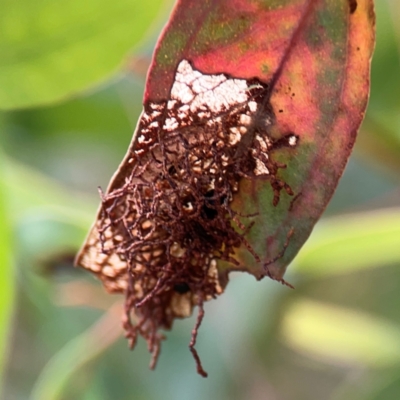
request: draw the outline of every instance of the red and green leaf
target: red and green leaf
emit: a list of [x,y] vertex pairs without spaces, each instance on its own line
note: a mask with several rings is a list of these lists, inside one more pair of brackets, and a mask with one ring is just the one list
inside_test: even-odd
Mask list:
[[[190,60],[196,69],[208,74],[225,73],[234,77],[248,79],[256,77],[270,85],[272,105],[277,121],[273,128],[276,135],[292,132],[299,136],[300,142],[295,156],[280,155],[289,165],[283,174],[295,193],[295,198],[282,198],[277,208],[272,205],[271,187],[264,182],[242,181],[241,195],[235,198],[235,207],[243,213],[259,213],[256,224],[249,233],[251,243],[264,260],[271,260],[280,253],[292,229],[294,229],[285,254],[268,267],[274,278],[281,279],[286,268],[309,236],[313,227],[328,203],[342,174],[364,115],[369,95],[370,63],[375,40],[375,19],[372,0],[311,0],[207,1],[201,2],[180,0],[158,44],[148,76],[144,101],[155,101],[167,98],[172,85],[177,64],[183,59]],[[246,270],[259,277],[265,274],[262,266],[254,264],[252,257],[244,248],[240,253]]]

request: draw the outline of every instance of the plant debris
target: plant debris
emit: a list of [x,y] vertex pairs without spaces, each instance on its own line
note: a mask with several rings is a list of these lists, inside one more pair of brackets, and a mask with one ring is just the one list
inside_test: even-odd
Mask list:
[[234,251],[244,245],[257,263],[262,261],[245,238],[252,226],[247,217],[231,207],[232,200],[239,191],[241,179],[263,179],[269,181],[274,193],[272,203],[278,205],[281,190],[293,196],[292,188],[278,176],[279,169],[287,167],[273,160],[273,151],[283,147],[294,148],[299,139],[292,132],[276,140],[268,133],[275,117],[269,102],[269,86],[258,80],[233,79],[225,75],[207,75],[195,70],[187,60],[182,60],[178,66],[169,99],[162,102],[146,104],[130,149],[106,193],[101,193],[102,201],[97,220],[75,263],[96,274],[103,282],[107,291],[124,293],[126,297],[123,325],[132,349],[139,335],[145,339],[152,355],[151,368],[155,367],[164,335],[159,331],[171,329],[174,319],[189,317],[194,307],[198,305],[199,313],[189,346],[196,361],[198,373],[207,377],[194,346],[204,313],[203,303],[223,293],[226,282],[218,273],[218,262],[223,261],[238,265]]

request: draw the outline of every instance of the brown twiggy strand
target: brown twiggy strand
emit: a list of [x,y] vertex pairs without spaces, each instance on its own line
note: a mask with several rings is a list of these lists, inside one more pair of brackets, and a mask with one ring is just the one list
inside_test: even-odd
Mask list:
[[285,165],[275,162],[271,156],[276,148],[296,146],[298,138],[293,133],[275,140],[269,135],[268,128],[274,116],[269,105],[264,105],[269,86],[257,80],[250,81],[230,79],[224,75],[204,75],[193,69],[185,59],[178,68],[170,99],[163,102],[145,104],[143,112],[134,142],[107,192],[101,193],[102,203],[97,222],[77,260],[79,264],[97,274],[110,292],[124,292],[126,297],[123,325],[131,348],[135,346],[139,334],[145,339],[152,355],[151,368],[155,367],[163,338],[160,330],[170,330],[175,319],[190,316],[195,305],[200,309],[189,346],[195,360],[199,375],[206,376],[195,347],[198,331],[204,315],[204,302],[221,295],[225,285],[219,274],[217,263],[223,261],[239,265],[234,252],[243,245],[259,264],[260,258],[245,237],[253,224],[248,222],[248,217],[231,208],[232,199],[238,194],[241,179],[268,179],[273,190],[273,205],[278,204],[281,190],[293,195],[289,185],[279,178],[278,173]]

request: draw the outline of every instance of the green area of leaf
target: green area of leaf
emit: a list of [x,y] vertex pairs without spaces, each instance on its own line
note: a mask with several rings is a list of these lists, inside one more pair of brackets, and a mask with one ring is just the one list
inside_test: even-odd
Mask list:
[[7,109],[34,106],[62,99],[105,80],[120,67],[129,52],[140,44],[152,25],[164,4],[163,0],[120,0],[116,1],[96,0],[85,0],[55,1],[39,0],[34,2],[27,0],[3,0],[1,6],[3,11],[0,16],[0,108]]

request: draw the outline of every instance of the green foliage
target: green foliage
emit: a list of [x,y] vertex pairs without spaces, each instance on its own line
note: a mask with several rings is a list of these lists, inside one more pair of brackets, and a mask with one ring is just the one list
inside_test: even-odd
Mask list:
[[[399,313],[400,301],[400,180],[400,147],[386,144],[399,135],[400,100],[394,91],[400,82],[400,47],[397,42],[393,0],[377,1],[378,32],[376,57],[373,62],[371,102],[356,149],[331,204],[306,245],[288,270],[287,278],[297,289],[291,290],[268,280],[257,283],[250,275],[234,275],[225,294],[206,306],[206,318],[199,335],[198,350],[211,377],[204,381],[194,373],[193,361],[186,347],[194,319],[177,322],[166,343],[156,372],[147,371],[148,355],[142,342],[134,353],[129,352],[119,329],[120,298],[107,295],[91,276],[72,267],[71,258],[82,242],[95,214],[98,202],[97,185],[105,186],[125,152],[133,125],[139,113],[143,87],[137,76],[121,74],[121,81],[111,80],[105,86],[76,98],[69,96],[57,105],[0,113],[0,349],[3,398],[8,399],[160,399],[205,399],[281,398],[292,400],[391,400],[400,397]],[[119,64],[123,56],[143,33],[143,26],[132,23],[132,36],[112,68],[103,73],[102,78]],[[47,102],[40,92],[32,90],[27,98],[31,104]],[[91,78],[85,83],[98,81],[97,64],[87,66]],[[9,81],[7,92],[22,93],[19,84]],[[18,14],[18,1],[13,7],[15,22],[24,17]],[[66,83],[63,96],[76,90]],[[100,41],[105,47],[110,40],[104,37]]]

